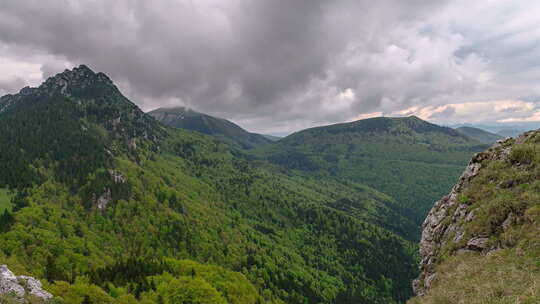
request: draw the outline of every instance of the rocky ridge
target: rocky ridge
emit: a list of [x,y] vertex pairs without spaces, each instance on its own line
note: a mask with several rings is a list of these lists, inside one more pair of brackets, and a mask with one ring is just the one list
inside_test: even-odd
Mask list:
[[[460,196],[482,169],[482,162],[486,160],[508,160],[513,145],[525,142],[535,132],[527,132],[515,139],[510,138],[498,141],[486,151],[475,154],[456,184],[448,195],[435,203],[422,225],[423,230],[420,245],[420,253],[421,257],[419,277],[413,281],[413,291],[419,296],[423,296],[430,288],[437,275],[436,269],[441,257],[441,248],[446,244],[451,243],[460,248],[455,248],[456,254],[471,251],[477,251],[486,254],[499,248],[489,243],[489,235],[467,235],[462,223],[474,221],[475,217],[474,210],[470,210],[468,202],[462,200]],[[503,229],[509,226],[514,218],[511,212],[502,224]]]
[[91,69],[84,65],[80,65],[72,70],[67,70],[54,76],[50,77],[38,87],[34,88],[28,87],[22,88],[19,93],[5,95],[0,98],[0,113],[5,112],[20,101],[31,95],[42,97],[51,96],[57,94],[67,97],[70,97],[83,90],[99,83],[104,84],[111,87],[115,87],[111,80],[103,73],[94,73]]
[[17,276],[12,272],[9,269],[6,265],[0,265],[0,296],[8,297],[20,303],[28,303],[27,298],[29,297],[33,297],[38,299],[45,303],[49,302],[54,296],[43,289],[40,281],[28,276]]
[[158,149],[156,143],[163,135],[163,131],[158,122],[144,112],[122,94],[113,82],[105,73],[95,72],[85,65],[81,65],[70,70],[66,70],[50,77],[39,86],[34,88],[26,87],[16,94],[10,94],[0,97],[0,116],[15,111],[27,105],[50,102],[64,98],[77,105],[76,110],[83,122],[81,127],[86,130],[88,121],[102,126],[108,131],[112,138],[126,139],[122,145],[131,150],[136,150],[142,140]]

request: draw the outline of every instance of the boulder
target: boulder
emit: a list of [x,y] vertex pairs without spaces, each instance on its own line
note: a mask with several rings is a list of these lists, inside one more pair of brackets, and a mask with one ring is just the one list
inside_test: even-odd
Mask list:
[[15,276],[6,265],[0,265],[0,295],[6,295],[12,297],[15,301],[19,301],[21,303],[27,303],[26,296],[32,296],[41,300],[45,303],[49,302],[54,296],[43,289],[40,281],[32,277],[26,276]]
[[25,293],[24,287],[20,285],[18,281],[16,276],[10,271],[6,265],[0,265],[0,294],[5,295],[11,295],[20,298],[24,297]]
[[24,286],[25,286],[29,294],[33,296],[41,299],[46,301],[51,299],[53,298],[52,294],[49,293],[43,290],[41,282],[32,277],[26,276],[18,276],[17,278],[20,283]]

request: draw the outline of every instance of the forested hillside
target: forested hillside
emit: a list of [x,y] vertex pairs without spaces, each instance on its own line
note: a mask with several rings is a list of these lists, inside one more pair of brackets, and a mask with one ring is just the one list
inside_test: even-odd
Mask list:
[[256,159],[235,147],[199,133],[165,127],[144,113],[122,95],[107,76],[82,66],[52,77],[38,88],[25,88],[19,94],[4,96],[0,101],[0,202],[5,205],[0,225],[0,264],[7,264],[16,274],[28,274],[43,280],[45,289],[65,303],[389,303],[402,303],[412,295],[410,282],[417,274],[415,250],[410,234],[416,225],[405,216],[395,200],[362,184],[328,177],[299,175]]
[[411,219],[419,225],[434,202],[451,188],[473,153],[483,150],[487,146],[452,129],[435,125],[413,116],[404,118],[374,118],[347,123],[309,129],[292,134],[273,145],[266,146],[258,150],[258,154],[272,163],[295,170],[301,174],[331,176],[365,184],[394,198],[403,209],[403,214]]

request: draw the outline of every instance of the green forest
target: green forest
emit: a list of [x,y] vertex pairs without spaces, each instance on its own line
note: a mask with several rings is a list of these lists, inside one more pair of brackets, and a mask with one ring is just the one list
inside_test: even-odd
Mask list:
[[[368,119],[347,123],[309,129],[295,133],[281,140],[277,144],[263,146],[254,153],[276,165],[292,169],[298,174],[306,176],[328,176],[347,181],[352,181],[369,186],[394,198],[402,210],[402,214],[416,223],[419,227],[434,202],[449,191],[474,153],[485,150],[487,145],[466,136],[452,129],[435,125],[413,116],[402,118],[388,118],[384,117]],[[419,237],[420,228],[415,231]]]
[[[105,75],[81,67],[50,79],[38,88],[7,96],[15,101],[0,116],[0,187],[4,206],[0,227],[0,264],[7,264],[13,272],[38,277],[60,303],[402,303],[413,294],[409,283],[417,274],[416,247],[412,241],[415,224],[400,213],[400,207],[394,199],[369,187],[352,181],[345,183],[331,176],[326,177],[297,175],[211,137],[195,132],[164,127],[141,111],[121,94]],[[71,85],[66,89],[56,88],[57,78],[67,79]]]

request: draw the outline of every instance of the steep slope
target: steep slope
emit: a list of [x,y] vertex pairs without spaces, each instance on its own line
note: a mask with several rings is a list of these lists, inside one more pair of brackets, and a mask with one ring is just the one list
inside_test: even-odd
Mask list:
[[0,130],[0,188],[12,190],[10,205],[0,218],[0,264],[6,264],[14,273],[34,276],[44,282],[44,289],[70,303],[176,303],[181,300],[196,303],[397,303],[405,301],[413,293],[409,283],[417,274],[413,244],[397,234],[405,230],[403,223],[385,215],[394,202],[385,195],[360,184],[333,179],[301,176],[252,160],[251,156],[212,137],[190,131],[164,127],[125,98],[105,75],[82,66],[51,78],[38,88],[27,88],[1,99]]
[[457,130],[457,131],[463,134],[480,142],[487,144],[491,144],[496,142],[496,141],[504,138],[503,136],[486,131],[478,128],[470,127],[460,127],[455,129]]
[[397,118],[386,118],[380,117],[353,122],[309,129],[295,133],[281,140],[275,145],[263,147],[259,153],[273,163],[312,174],[318,173],[329,174],[336,177],[363,183],[395,198],[403,209],[403,214],[412,219],[419,225],[436,199],[448,191],[463,169],[473,152],[485,149],[484,145],[461,134],[453,129],[442,127],[423,121],[417,117]]
[[449,194],[436,203],[424,222],[420,252],[422,256],[421,274],[413,286],[420,296],[410,303],[540,303],[540,297],[540,200],[540,131],[526,133],[516,139],[509,139],[498,142],[487,151],[475,155],[458,182]]
[[268,144],[273,141],[263,135],[248,132],[237,125],[227,120],[200,113],[190,109],[182,107],[175,107],[173,108],[159,108],[148,113],[163,124],[174,127],[192,130],[217,137],[228,143],[235,144],[244,149],[250,149],[259,146]]
[[37,169],[47,163],[46,169],[52,171],[60,181],[82,182],[86,175],[100,167],[109,164],[114,155],[126,153],[135,159],[139,157],[137,148],[155,150],[157,141],[163,133],[158,123],[144,114],[141,110],[122,95],[107,76],[101,73],[95,73],[83,65],[71,71],[67,71],[50,78],[38,88],[23,88],[19,94],[3,96],[0,100],[0,145],[2,149],[0,156],[0,185],[7,185],[13,188],[20,186],[27,186],[40,181],[42,173]]

